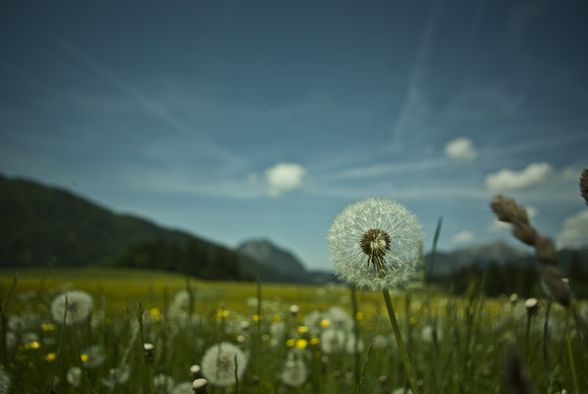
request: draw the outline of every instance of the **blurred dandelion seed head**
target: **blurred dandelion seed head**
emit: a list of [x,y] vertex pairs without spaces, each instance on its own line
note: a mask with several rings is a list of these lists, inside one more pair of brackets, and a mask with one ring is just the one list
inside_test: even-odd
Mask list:
[[337,276],[356,286],[373,290],[381,290],[401,287],[414,277],[422,260],[423,232],[419,221],[413,213],[400,203],[381,198],[369,198],[352,204],[338,214],[330,228],[328,236],[331,258],[335,265],[335,272]]
[[224,387],[230,386],[236,384],[235,373],[235,369],[240,380],[247,364],[247,357],[240,348],[228,342],[224,342],[212,346],[206,352],[202,360],[201,366],[204,377],[213,385]]
[[70,325],[84,320],[88,317],[93,306],[93,298],[88,293],[81,291],[67,291],[57,296],[53,301],[51,307],[51,312],[54,320],[59,323],[63,323],[65,318],[65,324]]

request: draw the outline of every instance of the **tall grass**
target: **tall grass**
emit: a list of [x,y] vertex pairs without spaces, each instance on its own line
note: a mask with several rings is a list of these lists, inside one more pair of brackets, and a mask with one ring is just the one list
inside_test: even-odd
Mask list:
[[[356,291],[356,313],[348,288],[336,286],[316,287],[229,283],[207,283],[154,273],[135,273],[137,281],[118,278],[109,271],[92,271],[93,277],[101,286],[71,272],[49,275],[41,282],[39,273],[23,274],[15,286],[9,277],[0,279],[2,314],[2,368],[11,377],[13,393],[38,393],[50,390],[60,393],[174,393],[173,388],[189,388],[193,379],[190,367],[201,362],[204,351],[224,340],[236,344],[248,355],[247,369],[237,385],[224,388],[208,384],[209,393],[351,393],[389,393],[407,386],[400,351],[391,337],[386,305],[378,294]],[[390,303],[398,317],[420,390],[425,393],[500,393],[505,391],[504,353],[509,343],[521,343],[521,360],[536,391],[552,393],[565,388],[570,392],[588,392],[588,377],[582,372],[588,369],[588,357],[575,326],[563,307],[540,299],[538,312],[528,324],[524,300],[511,304],[507,298],[487,299],[475,284],[466,298],[420,290],[407,293],[390,293]],[[86,321],[66,326],[52,317],[49,308],[51,302],[66,287],[90,291],[97,303]],[[358,335],[359,339],[347,350],[345,346],[326,348],[324,332],[338,324],[328,310],[334,306],[343,308],[352,324],[344,329],[347,336]],[[289,358],[303,362],[308,375],[299,387],[289,386],[282,376]],[[104,363],[91,367],[81,360],[93,345],[104,350]],[[129,378],[113,386],[106,385],[112,369],[123,370],[126,364],[130,367]],[[76,366],[82,369],[80,385],[75,387],[68,383],[67,371]],[[178,312],[175,295],[182,290],[187,293],[185,310]],[[174,381],[168,388],[154,384],[154,379],[162,375]],[[332,320],[315,327],[307,318],[316,310],[321,321]],[[146,361],[143,345],[146,341],[153,344],[152,360]],[[288,309],[295,302],[301,311],[293,316]],[[281,336],[275,329],[279,323],[287,327]],[[579,302],[578,310],[585,311],[586,307]]]

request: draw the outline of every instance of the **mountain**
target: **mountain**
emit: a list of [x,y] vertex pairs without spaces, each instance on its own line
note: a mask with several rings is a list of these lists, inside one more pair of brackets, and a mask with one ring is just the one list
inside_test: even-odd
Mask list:
[[[523,249],[523,246],[514,246],[502,241],[497,241],[489,243],[478,245],[462,249],[458,249],[450,252],[437,252],[433,265],[431,268],[432,254],[427,254],[425,258],[425,265],[428,271],[437,277],[450,275],[461,268],[474,266],[483,269],[495,264],[502,266],[509,264],[519,267],[529,265],[538,267],[538,263],[535,257],[534,252],[531,248]],[[565,275],[571,270],[573,265],[575,265],[574,269],[580,269],[588,272],[588,249],[573,250],[565,249],[557,252],[559,267]]]
[[307,277],[307,272],[304,266],[296,256],[290,252],[280,248],[268,240],[263,239],[261,240],[251,240],[241,243],[236,249],[238,253],[251,258],[257,261],[264,266],[276,271],[300,280],[306,281]]
[[181,231],[164,228],[144,219],[130,215],[116,213],[63,189],[45,186],[28,180],[0,176],[0,267],[45,266],[49,265],[68,266],[82,266],[103,264],[162,269],[181,272],[205,278],[247,280],[259,277],[263,280],[288,281],[288,276],[228,248]]

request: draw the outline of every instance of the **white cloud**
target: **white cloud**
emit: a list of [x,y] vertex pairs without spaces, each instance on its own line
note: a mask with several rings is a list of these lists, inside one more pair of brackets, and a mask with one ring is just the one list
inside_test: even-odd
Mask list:
[[571,180],[578,181],[582,172],[582,170],[574,167],[572,166],[568,166],[562,170],[562,175],[563,179],[567,181]]
[[456,233],[454,234],[452,238],[453,242],[458,243],[467,243],[473,241],[475,236],[474,235],[471,231],[467,230],[463,230]]
[[446,155],[453,159],[460,160],[473,160],[477,156],[477,152],[473,146],[472,140],[464,137],[460,137],[451,141],[447,143],[445,147],[445,151]]
[[269,194],[272,196],[277,197],[301,187],[303,183],[303,179],[306,173],[305,167],[295,163],[279,163],[266,170],[266,179],[269,189]]
[[544,182],[553,169],[550,164],[543,162],[538,163],[531,163],[524,169],[520,171],[515,171],[508,169],[502,169],[494,174],[490,174],[486,177],[485,182],[488,189],[496,191],[517,190],[526,189]]
[[566,219],[565,219],[562,231],[557,236],[556,242],[559,248],[578,248],[588,246],[588,208]]

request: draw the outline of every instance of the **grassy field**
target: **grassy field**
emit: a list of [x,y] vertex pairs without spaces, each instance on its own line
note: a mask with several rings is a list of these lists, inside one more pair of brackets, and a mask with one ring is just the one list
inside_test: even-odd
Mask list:
[[[347,287],[333,285],[320,287],[236,282],[205,282],[167,273],[110,269],[44,270],[0,271],[2,322],[0,394],[4,378],[11,380],[12,393],[191,393],[192,365],[199,365],[209,381],[208,393],[401,393],[407,382],[380,293],[356,292],[357,313],[352,313],[352,293]],[[500,393],[506,390],[505,376],[512,372],[513,358],[505,357],[505,351],[513,342],[519,348],[524,367],[536,392],[555,393],[565,389],[569,392],[588,392],[588,351],[562,307],[540,299],[537,314],[528,314],[523,301],[484,298],[473,285],[468,297],[457,298],[429,289],[416,289],[391,294],[402,330],[423,393]],[[65,316],[55,316],[55,297],[70,290],[80,290],[92,295],[93,303],[90,313],[76,322],[63,321]],[[243,352],[242,362],[235,367],[233,358],[220,365],[220,342],[233,343]],[[230,382],[225,386],[220,371],[212,372],[203,359],[209,348],[218,351],[215,366],[228,368]],[[144,342],[154,345],[152,352],[144,352]]]

